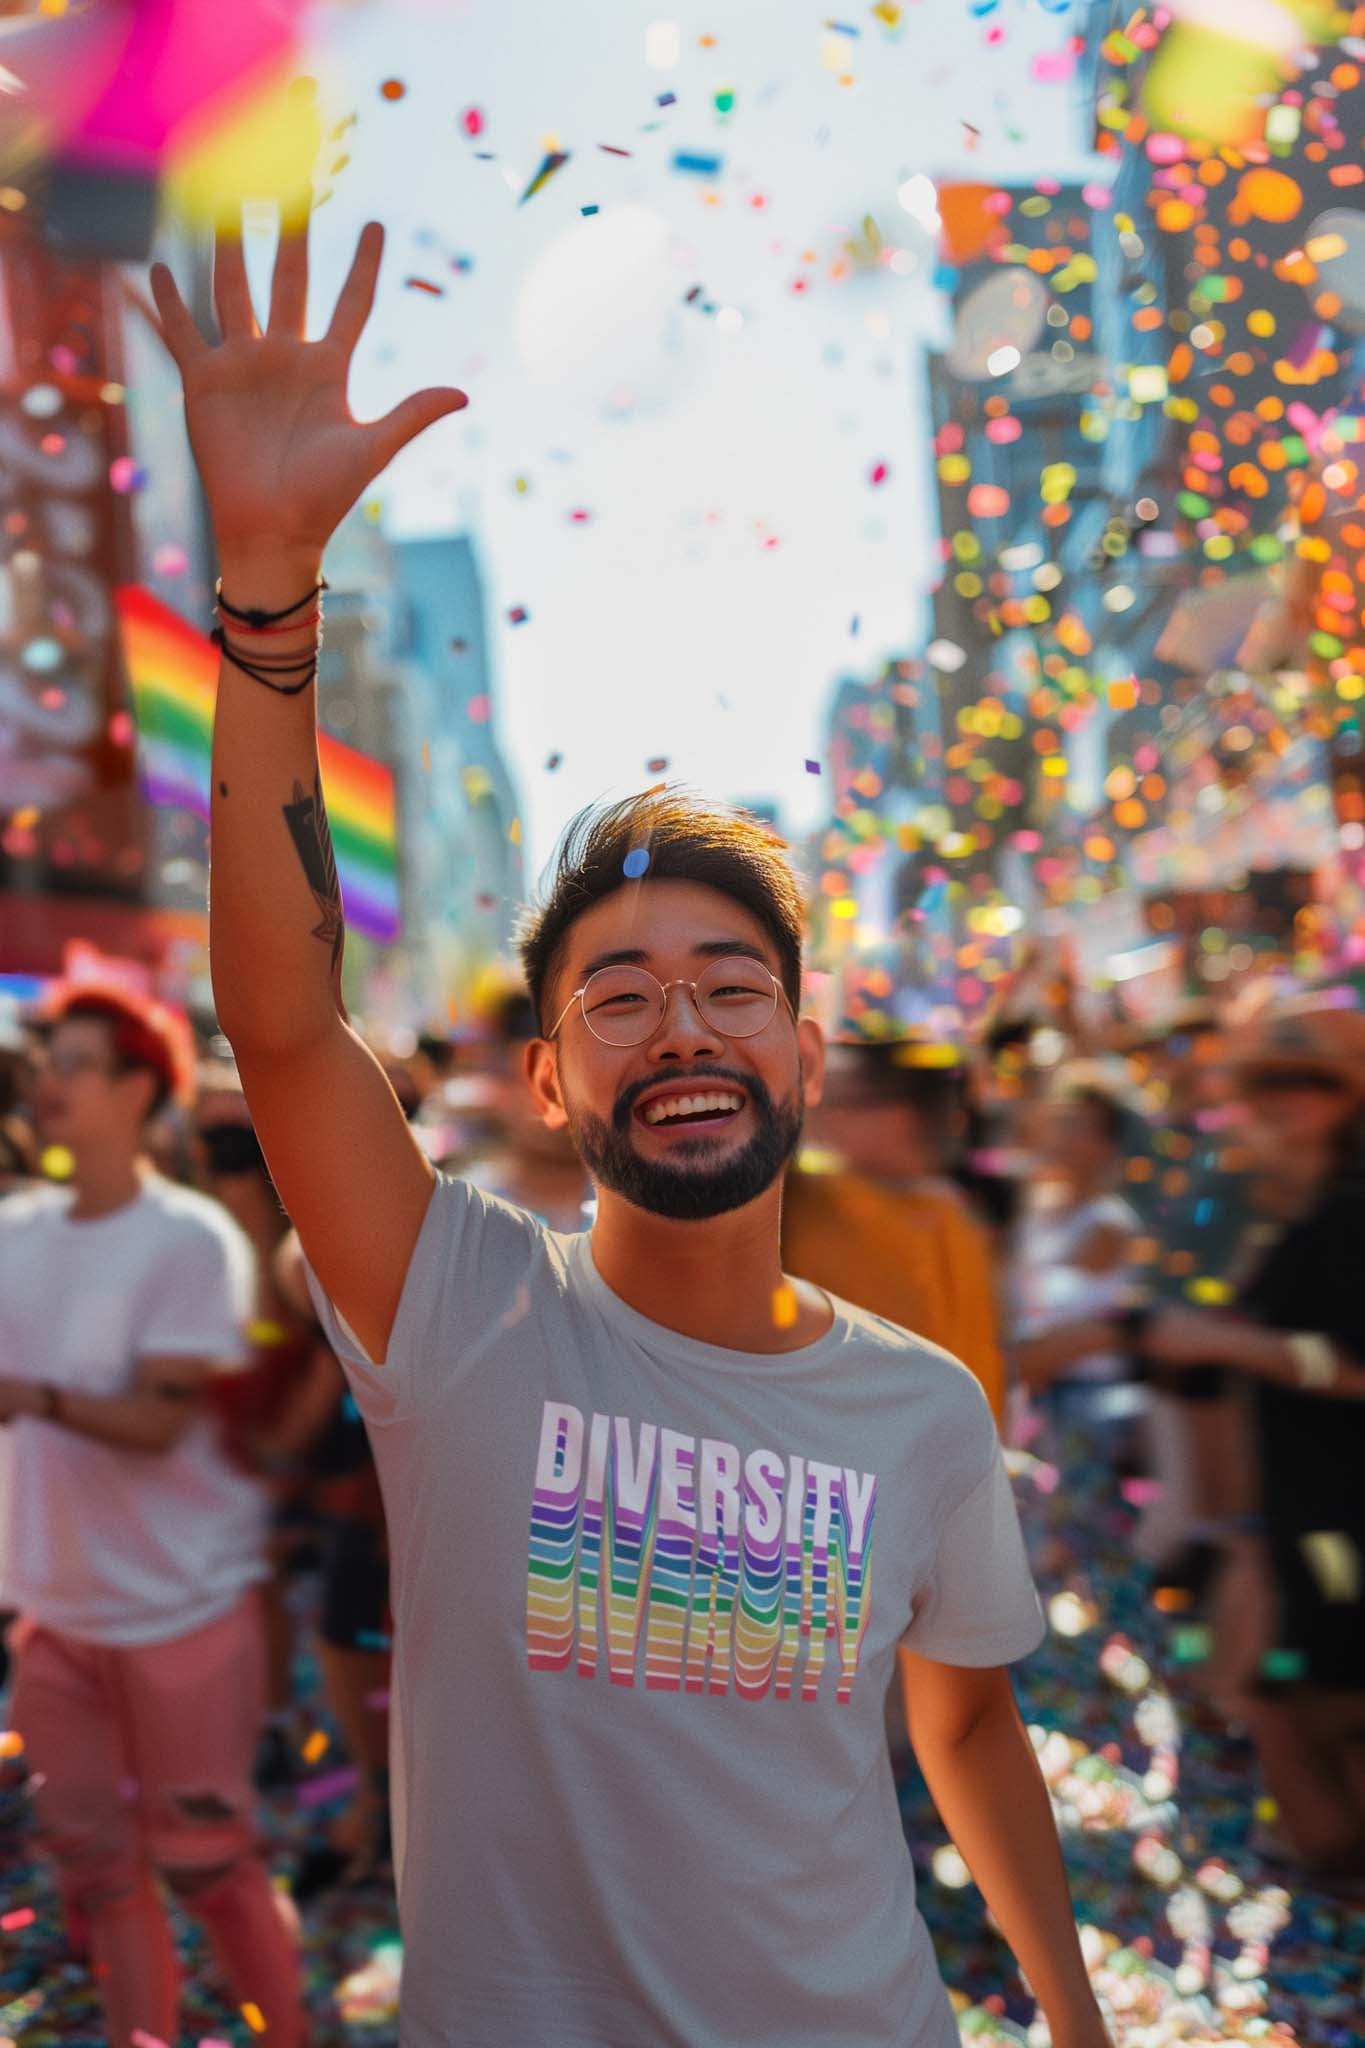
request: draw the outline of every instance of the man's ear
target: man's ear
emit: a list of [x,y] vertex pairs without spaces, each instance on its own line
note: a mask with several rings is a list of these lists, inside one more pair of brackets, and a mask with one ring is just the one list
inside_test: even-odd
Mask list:
[[822,1029],[812,1018],[799,1019],[797,1027],[803,1077],[803,1100],[806,1108],[813,1108],[822,1101],[826,1058],[826,1048]]
[[552,1041],[538,1038],[527,1043],[524,1052],[524,1073],[538,1112],[548,1129],[563,1130],[568,1122],[559,1081],[557,1048]]

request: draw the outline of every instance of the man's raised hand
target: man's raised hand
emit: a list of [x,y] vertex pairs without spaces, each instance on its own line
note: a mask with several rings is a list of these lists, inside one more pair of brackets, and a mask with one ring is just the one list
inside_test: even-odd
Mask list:
[[410,396],[379,420],[360,424],[350,414],[346,394],[350,363],[373,306],[384,231],[373,221],[364,228],[326,334],[312,343],[304,338],[308,269],[307,228],[283,231],[277,251],[266,330],[262,335],[253,313],[240,236],[220,232],[215,251],[214,292],[222,341],[215,347],[205,340],[164,263],[152,266],[150,281],[166,344],[181,373],[189,437],[207,499],[219,555],[318,555],[349,509],[401,449],[433,422],[466,406],[465,394],[453,388],[429,388]]

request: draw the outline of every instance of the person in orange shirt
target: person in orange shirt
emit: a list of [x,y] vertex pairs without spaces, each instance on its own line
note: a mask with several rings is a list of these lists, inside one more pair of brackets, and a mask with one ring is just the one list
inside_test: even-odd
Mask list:
[[1004,1374],[989,1237],[946,1174],[959,1108],[955,1077],[949,1070],[914,1064],[925,1055],[917,1044],[831,1046],[823,1102],[809,1117],[810,1140],[787,1178],[783,1217],[783,1256],[790,1270],[955,1354],[972,1371],[986,1393],[999,1427],[1004,1413]]

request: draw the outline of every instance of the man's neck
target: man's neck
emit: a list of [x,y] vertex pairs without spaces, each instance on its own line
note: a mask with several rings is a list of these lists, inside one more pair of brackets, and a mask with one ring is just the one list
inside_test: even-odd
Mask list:
[[567,1158],[548,1157],[529,1152],[514,1152],[505,1157],[500,1188],[509,1200],[543,1217],[555,1228],[579,1216],[588,1191],[588,1183],[580,1162],[572,1155]]
[[77,1158],[71,1182],[75,1199],[67,1213],[70,1221],[90,1221],[109,1214],[134,1201],[154,1171],[150,1162],[141,1153],[130,1154],[121,1149],[116,1151],[83,1151]]
[[600,1189],[598,1218],[592,1233],[593,1261],[601,1278],[629,1307],[658,1324],[700,1342],[753,1353],[785,1353],[814,1343],[829,1330],[833,1316],[825,1296],[808,1283],[784,1277],[780,1259],[781,1180],[746,1207],[703,1221],[675,1221],[638,1208],[606,1189]]

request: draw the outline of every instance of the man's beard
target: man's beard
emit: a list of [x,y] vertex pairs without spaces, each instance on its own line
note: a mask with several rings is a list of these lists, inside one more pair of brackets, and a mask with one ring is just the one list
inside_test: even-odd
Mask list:
[[571,1134],[583,1161],[596,1180],[637,1207],[673,1220],[704,1220],[742,1207],[766,1191],[783,1171],[799,1145],[803,1118],[800,1084],[793,1099],[777,1105],[759,1078],[713,1067],[677,1078],[700,1083],[730,1082],[744,1091],[758,1127],[739,1151],[716,1165],[705,1164],[706,1151],[716,1149],[717,1141],[702,1125],[688,1147],[693,1162],[685,1167],[644,1157],[632,1141],[634,1104],[664,1078],[656,1075],[627,1089],[616,1103],[610,1122],[565,1102]]

